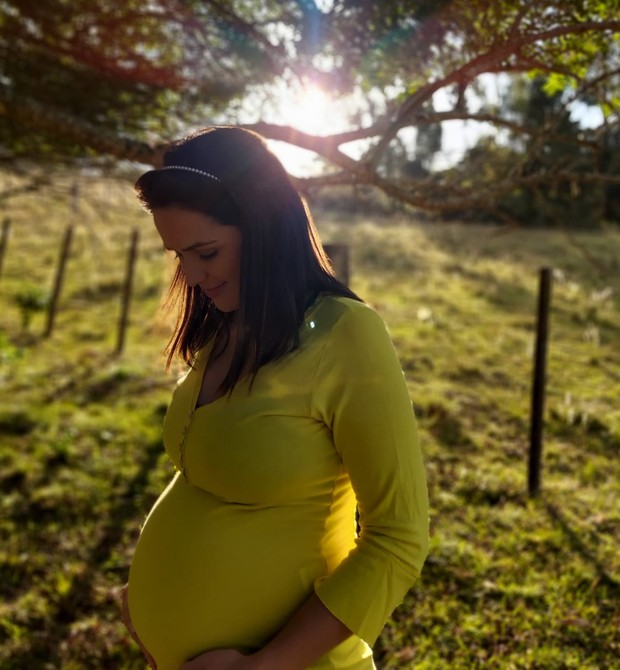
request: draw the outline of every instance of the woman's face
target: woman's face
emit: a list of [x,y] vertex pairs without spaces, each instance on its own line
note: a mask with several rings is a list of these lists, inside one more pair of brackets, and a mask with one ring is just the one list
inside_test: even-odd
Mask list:
[[199,286],[221,312],[230,312],[237,310],[239,306],[241,251],[241,232],[236,226],[220,224],[217,220],[203,214],[174,206],[153,210],[154,222],[166,248],[175,251],[182,267],[187,284],[191,287]]

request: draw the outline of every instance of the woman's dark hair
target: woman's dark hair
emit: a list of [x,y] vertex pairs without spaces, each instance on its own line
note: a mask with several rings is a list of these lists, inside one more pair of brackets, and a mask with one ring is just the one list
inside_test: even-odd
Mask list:
[[[204,214],[225,225],[236,225],[242,233],[240,300],[237,315],[238,338],[230,370],[222,385],[222,392],[230,392],[242,376],[249,374],[252,380],[261,366],[292,351],[298,345],[298,335],[305,311],[321,292],[361,299],[336,278],[324,252],[308,209],[280,162],[269,150],[263,138],[256,133],[236,127],[223,126],[201,130],[176,144],[164,156],[164,169],[148,171],[135,182],[138,198],[148,211],[174,206]],[[178,353],[191,365],[197,351],[220,332],[227,340],[229,333],[229,315],[221,313],[198,286],[188,287],[179,265],[170,286],[170,299],[182,299],[175,330],[167,346],[168,366]]]

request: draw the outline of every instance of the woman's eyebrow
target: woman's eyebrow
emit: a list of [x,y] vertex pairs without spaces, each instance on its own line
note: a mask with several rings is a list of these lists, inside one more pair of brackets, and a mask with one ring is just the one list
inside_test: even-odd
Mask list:
[[213,244],[217,242],[217,240],[212,240],[211,241],[201,242],[197,242],[186,248],[180,250],[183,252],[186,252],[200,247],[207,246]]

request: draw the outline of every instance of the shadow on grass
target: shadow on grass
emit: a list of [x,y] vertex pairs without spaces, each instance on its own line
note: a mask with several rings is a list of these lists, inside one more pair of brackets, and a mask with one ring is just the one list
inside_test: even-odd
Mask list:
[[101,607],[96,596],[94,586],[97,577],[122,540],[127,522],[136,517],[144,502],[137,494],[146,488],[150,474],[155,468],[163,448],[160,439],[148,445],[134,477],[126,483],[121,492],[115,494],[116,501],[109,509],[106,522],[102,526],[98,540],[86,554],[85,563],[88,567],[73,579],[71,586],[66,593],[51,603],[45,618],[45,626],[30,635],[27,644],[19,647],[5,661],[4,670],[20,670],[24,668],[60,667],[61,659],[59,655],[62,641],[69,638],[72,624],[90,615],[99,614]]
[[475,449],[475,444],[466,432],[460,418],[447,406],[438,402],[432,402],[425,405],[421,403],[416,406],[416,414],[421,423],[434,437],[440,444],[450,447],[456,446],[462,448]]
[[571,527],[568,521],[559,509],[552,503],[547,500],[541,499],[542,504],[551,518],[561,530],[566,537],[572,550],[578,554],[595,568],[597,575],[598,584],[606,587],[617,596],[620,596],[620,582],[608,573],[606,567],[581,538],[578,532]]

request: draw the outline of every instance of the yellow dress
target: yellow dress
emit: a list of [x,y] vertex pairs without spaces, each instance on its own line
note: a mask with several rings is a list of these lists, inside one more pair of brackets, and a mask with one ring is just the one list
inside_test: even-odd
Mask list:
[[[130,568],[128,596],[130,614],[138,636],[156,659],[159,670],[178,670],[183,662],[208,649],[233,647],[248,653],[263,646],[284,624],[314,590],[324,605],[355,634],[316,662],[311,670],[368,670],[373,668],[371,648],[387,619],[419,574],[428,547],[428,515],[426,485],[413,411],[398,360],[382,320],[370,307],[351,299],[321,295],[306,313],[298,350],[260,369],[250,393],[243,382],[230,395],[195,409],[209,347],[198,354],[195,365],[178,384],[164,422],[164,446],[177,469],[182,470],[180,447],[184,437],[184,464],[187,481],[179,471],[152,508],[143,527]],[[359,507],[361,536],[355,534],[355,504]]]

